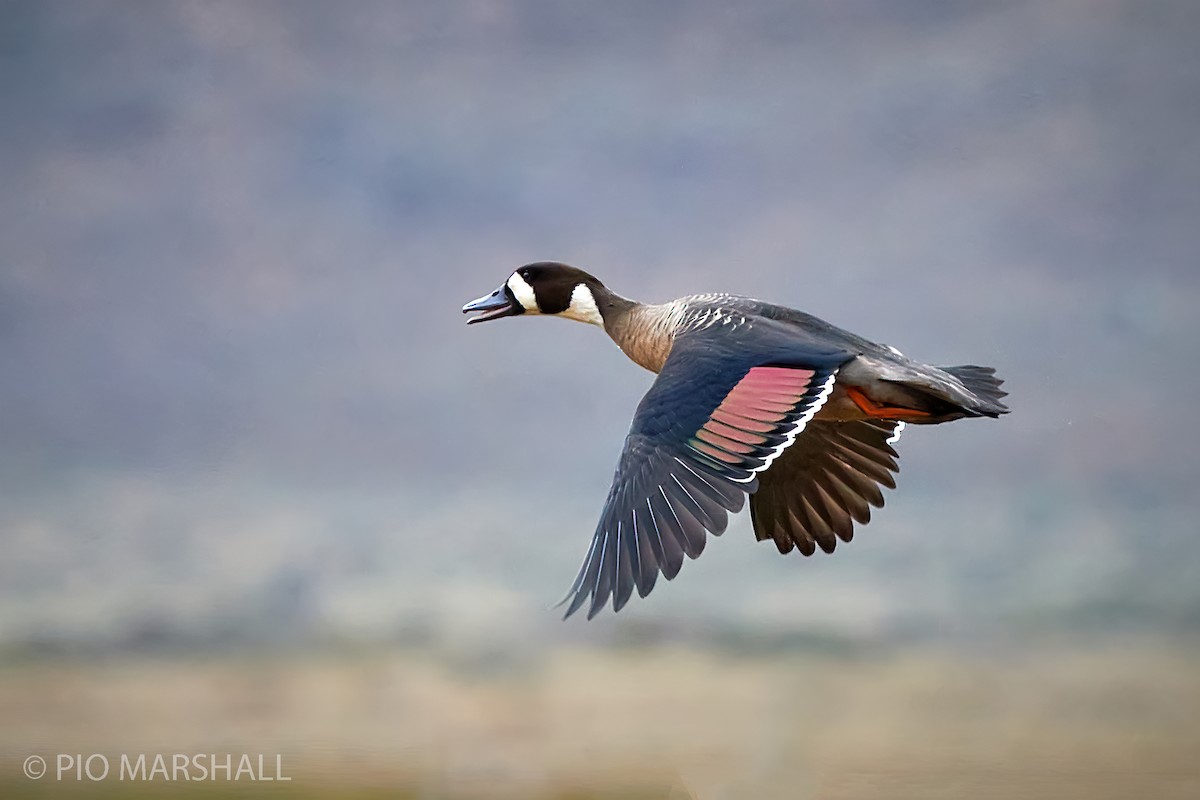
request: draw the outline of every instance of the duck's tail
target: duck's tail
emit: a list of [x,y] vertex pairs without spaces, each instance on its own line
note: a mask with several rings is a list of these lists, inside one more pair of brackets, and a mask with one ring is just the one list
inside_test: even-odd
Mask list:
[[980,401],[967,409],[981,416],[997,417],[1010,411],[1001,401],[1008,393],[1001,389],[1004,380],[995,377],[995,368],[972,365],[959,365],[939,368],[959,380],[967,390]]

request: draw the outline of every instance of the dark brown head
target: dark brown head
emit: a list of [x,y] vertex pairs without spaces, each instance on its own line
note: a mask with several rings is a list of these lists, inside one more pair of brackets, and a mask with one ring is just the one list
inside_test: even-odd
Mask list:
[[605,287],[597,278],[579,269],[559,262],[537,262],[520,267],[495,291],[464,306],[463,313],[481,311],[486,313],[468,320],[468,324],[521,314],[554,315],[602,326],[603,322],[596,298]]

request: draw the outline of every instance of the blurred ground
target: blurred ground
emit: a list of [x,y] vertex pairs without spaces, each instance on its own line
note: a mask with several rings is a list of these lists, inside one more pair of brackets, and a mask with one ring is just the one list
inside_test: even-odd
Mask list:
[[[11,665],[0,678],[0,787],[5,797],[76,796],[160,796],[226,797],[235,794],[447,798],[1014,798],[1194,798],[1200,791],[1200,648],[1142,641],[1072,646],[905,647],[842,655],[799,651],[752,657],[689,647],[598,649],[562,647],[540,654],[474,659],[428,651],[379,650],[339,656],[288,655]],[[31,781],[20,776],[20,760],[31,753],[96,753],[226,752],[281,753],[290,784],[207,783],[192,785],[145,784]]]

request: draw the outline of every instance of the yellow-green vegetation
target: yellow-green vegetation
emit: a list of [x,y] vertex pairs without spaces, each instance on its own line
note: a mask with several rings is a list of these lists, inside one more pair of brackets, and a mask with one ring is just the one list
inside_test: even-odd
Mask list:
[[[377,798],[803,798],[1194,798],[1200,792],[1200,648],[1139,643],[1017,650],[994,645],[974,650],[911,648],[862,655],[789,653],[749,657],[690,648],[603,650],[559,647],[493,671],[478,663],[466,670],[436,653],[388,652],[339,656],[113,661],[97,664],[25,662],[0,671],[0,796],[9,797],[137,798],[318,797]],[[62,753],[123,754],[226,753],[279,754],[290,781],[126,782],[22,777],[24,757]]]

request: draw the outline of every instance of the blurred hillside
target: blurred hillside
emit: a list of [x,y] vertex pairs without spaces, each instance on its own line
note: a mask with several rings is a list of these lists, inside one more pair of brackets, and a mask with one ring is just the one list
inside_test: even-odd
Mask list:
[[[844,639],[1200,630],[1200,550],[1193,489],[1200,477],[1190,426],[1200,294],[1200,7],[1191,2],[805,3],[315,2],[45,3],[4,2],[0,35],[0,552],[0,644],[7,648],[150,647],[228,642],[425,641],[475,648],[517,640],[742,635]],[[587,546],[631,414],[650,381],[595,330],[551,320],[512,320],[466,329],[458,309],[524,262],[554,258],[584,266],[622,294],[655,301],[697,291],[728,290],[796,306],[933,363],[991,363],[1008,380],[1013,414],[999,422],[968,422],[905,434],[899,490],[865,530],[832,557],[784,558],[754,540],[743,516],[671,585],[590,626],[558,624],[554,610]]]

